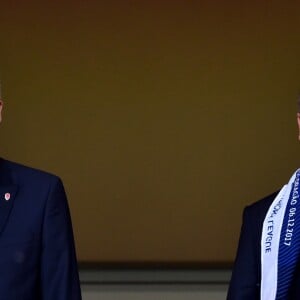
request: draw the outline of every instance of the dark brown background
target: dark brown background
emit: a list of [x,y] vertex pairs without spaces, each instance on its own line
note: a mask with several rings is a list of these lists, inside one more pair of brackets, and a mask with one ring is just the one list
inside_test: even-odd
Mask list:
[[0,67],[3,95],[6,103],[4,121],[1,127],[1,156],[58,174],[65,182],[72,214],[79,259],[88,262],[220,262],[232,261],[235,252],[243,207],[281,187],[299,165],[300,151],[298,144],[295,118],[297,93],[300,86],[299,54],[300,50],[299,1],[130,1],[117,1],[11,1],[2,1],[0,11]]

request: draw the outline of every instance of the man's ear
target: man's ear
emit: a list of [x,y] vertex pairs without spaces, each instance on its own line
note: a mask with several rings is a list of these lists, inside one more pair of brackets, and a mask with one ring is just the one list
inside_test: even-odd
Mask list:
[[2,112],[3,106],[3,102],[0,98],[0,123],[2,120]]

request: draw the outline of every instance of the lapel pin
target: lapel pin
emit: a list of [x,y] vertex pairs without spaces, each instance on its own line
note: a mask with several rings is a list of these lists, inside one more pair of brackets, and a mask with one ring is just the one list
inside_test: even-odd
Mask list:
[[9,201],[11,197],[10,193],[5,193],[4,197],[6,201]]

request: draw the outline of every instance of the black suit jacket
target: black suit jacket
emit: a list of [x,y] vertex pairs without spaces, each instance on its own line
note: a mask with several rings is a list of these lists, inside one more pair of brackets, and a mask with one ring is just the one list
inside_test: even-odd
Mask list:
[[62,182],[58,177],[47,173],[4,160],[0,158],[0,300],[81,300],[81,296],[70,214]]
[[[260,300],[261,266],[261,240],[262,228],[265,216],[271,204],[277,195],[279,190],[263,199],[245,208],[243,216],[243,220],[239,242],[237,253],[233,269],[227,297],[227,300]],[[300,263],[298,263],[288,299],[283,300],[300,300]]]
[[264,219],[269,207],[278,193],[277,191],[263,199],[245,208],[243,215],[243,220],[239,242],[237,253],[233,269],[227,297],[227,300],[253,300],[260,299],[261,264],[261,236]]

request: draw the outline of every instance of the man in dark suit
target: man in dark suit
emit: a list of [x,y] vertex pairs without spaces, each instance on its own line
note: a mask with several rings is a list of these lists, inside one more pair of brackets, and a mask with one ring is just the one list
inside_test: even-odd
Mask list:
[[[233,269],[227,297],[227,300],[260,300],[261,279],[262,275],[261,264],[261,244],[263,224],[269,208],[278,194],[279,190],[263,199],[245,208],[243,216],[243,220],[239,242],[237,253]],[[300,299],[300,267],[297,268],[289,290],[289,295],[287,299]],[[299,106],[297,116],[299,132],[299,141],[300,139],[300,101],[297,106]]]
[[[81,296],[72,228],[69,210],[63,185],[60,179],[53,175],[15,163],[0,158],[0,300],[80,300]],[[3,104],[0,98],[0,118]]]
[[261,266],[260,264],[261,248],[260,244],[261,242],[261,236],[264,219],[269,207],[277,195],[277,192],[245,208],[243,216],[243,221],[237,254],[233,269],[227,297],[228,300],[256,300],[260,299]]

